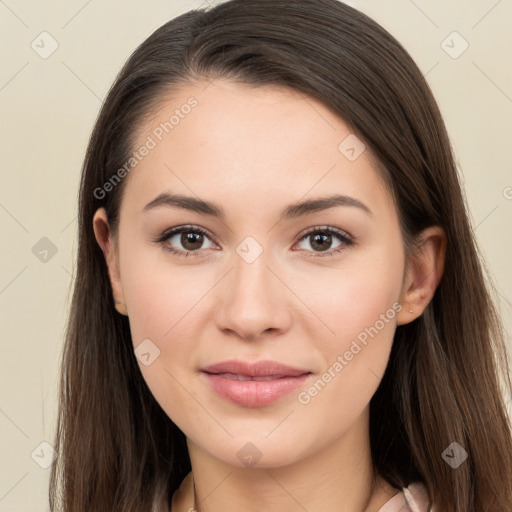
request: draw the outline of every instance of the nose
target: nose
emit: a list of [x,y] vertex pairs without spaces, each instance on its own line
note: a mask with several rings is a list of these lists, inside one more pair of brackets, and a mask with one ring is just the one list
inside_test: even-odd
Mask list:
[[267,333],[280,334],[284,332],[289,328],[292,318],[292,301],[293,293],[287,288],[286,281],[273,266],[265,251],[255,261],[249,262],[237,255],[234,259],[234,267],[224,281],[215,311],[215,320],[219,329],[227,333],[233,334],[244,340],[251,341],[259,339]]

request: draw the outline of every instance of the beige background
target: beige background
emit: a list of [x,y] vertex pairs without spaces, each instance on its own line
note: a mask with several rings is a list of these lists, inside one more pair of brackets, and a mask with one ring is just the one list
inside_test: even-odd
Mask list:
[[[135,47],[168,19],[208,2],[179,0],[136,2],[77,0],[47,2],[0,0],[0,37],[2,57],[0,71],[0,119],[1,163],[0,221],[3,252],[0,271],[0,309],[2,332],[0,371],[0,512],[40,512],[49,510],[47,491],[49,470],[35,463],[45,461],[51,451],[40,442],[52,442],[55,424],[58,369],[74,265],[77,199],[80,169],[88,137],[102,101],[116,74]],[[512,332],[512,275],[509,267],[512,260],[512,174],[511,170],[512,116],[512,2],[508,0],[451,1],[397,0],[387,1],[363,0],[348,2],[380,22],[408,49],[429,81],[446,121],[463,177],[476,236],[500,295],[500,306],[508,333]],[[31,46],[32,42],[40,53],[51,49],[49,36],[38,36],[45,30],[58,42],[58,49],[44,60]],[[58,252],[41,254],[42,237],[47,237]],[[456,58],[465,45],[464,39],[469,45],[466,51]]]

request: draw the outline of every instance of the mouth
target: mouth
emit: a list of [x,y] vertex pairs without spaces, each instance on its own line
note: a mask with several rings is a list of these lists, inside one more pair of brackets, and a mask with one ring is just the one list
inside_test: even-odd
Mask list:
[[221,397],[233,403],[246,407],[261,407],[271,403],[283,397],[304,384],[307,379],[312,375],[310,371],[292,367],[275,361],[261,361],[254,363],[235,360],[220,363],[201,369],[201,374],[213,391]]
[[290,377],[295,377],[309,372],[309,370],[291,366],[277,361],[269,360],[262,360],[254,362],[232,359],[201,368],[202,371],[213,374],[228,374],[252,377],[269,377],[273,378]]
[[215,375],[230,379],[241,381],[247,381],[251,380],[254,381],[266,381],[279,379],[291,377],[290,375],[283,375],[261,376],[252,376],[239,374],[227,373],[213,373],[205,372],[211,375]]

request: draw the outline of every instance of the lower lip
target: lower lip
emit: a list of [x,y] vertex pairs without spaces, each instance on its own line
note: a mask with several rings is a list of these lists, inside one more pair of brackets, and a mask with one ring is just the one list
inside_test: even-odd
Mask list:
[[271,403],[288,394],[302,385],[312,375],[309,373],[294,377],[285,377],[273,380],[258,381],[252,380],[241,381],[216,374],[210,374],[205,372],[201,372],[206,378],[208,383],[217,394],[237,404],[247,407],[261,407]]

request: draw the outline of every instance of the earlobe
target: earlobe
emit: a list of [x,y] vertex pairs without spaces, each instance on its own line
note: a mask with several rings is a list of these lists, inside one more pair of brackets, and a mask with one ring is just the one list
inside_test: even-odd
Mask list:
[[401,325],[409,323],[421,315],[432,299],[443,274],[446,254],[446,235],[440,226],[432,226],[423,231],[419,236],[419,242],[415,253],[411,256],[404,280],[400,302],[403,306],[397,318],[397,324]]
[[117,250],[115,242],[110,231],[107,215],[104,208],[99,208],[95,213],[93,220],[93,227],[96,239],[104,255],[108,270],[116,310],[123,315],[127,315],[127,310],[124,297],[119,267]]

